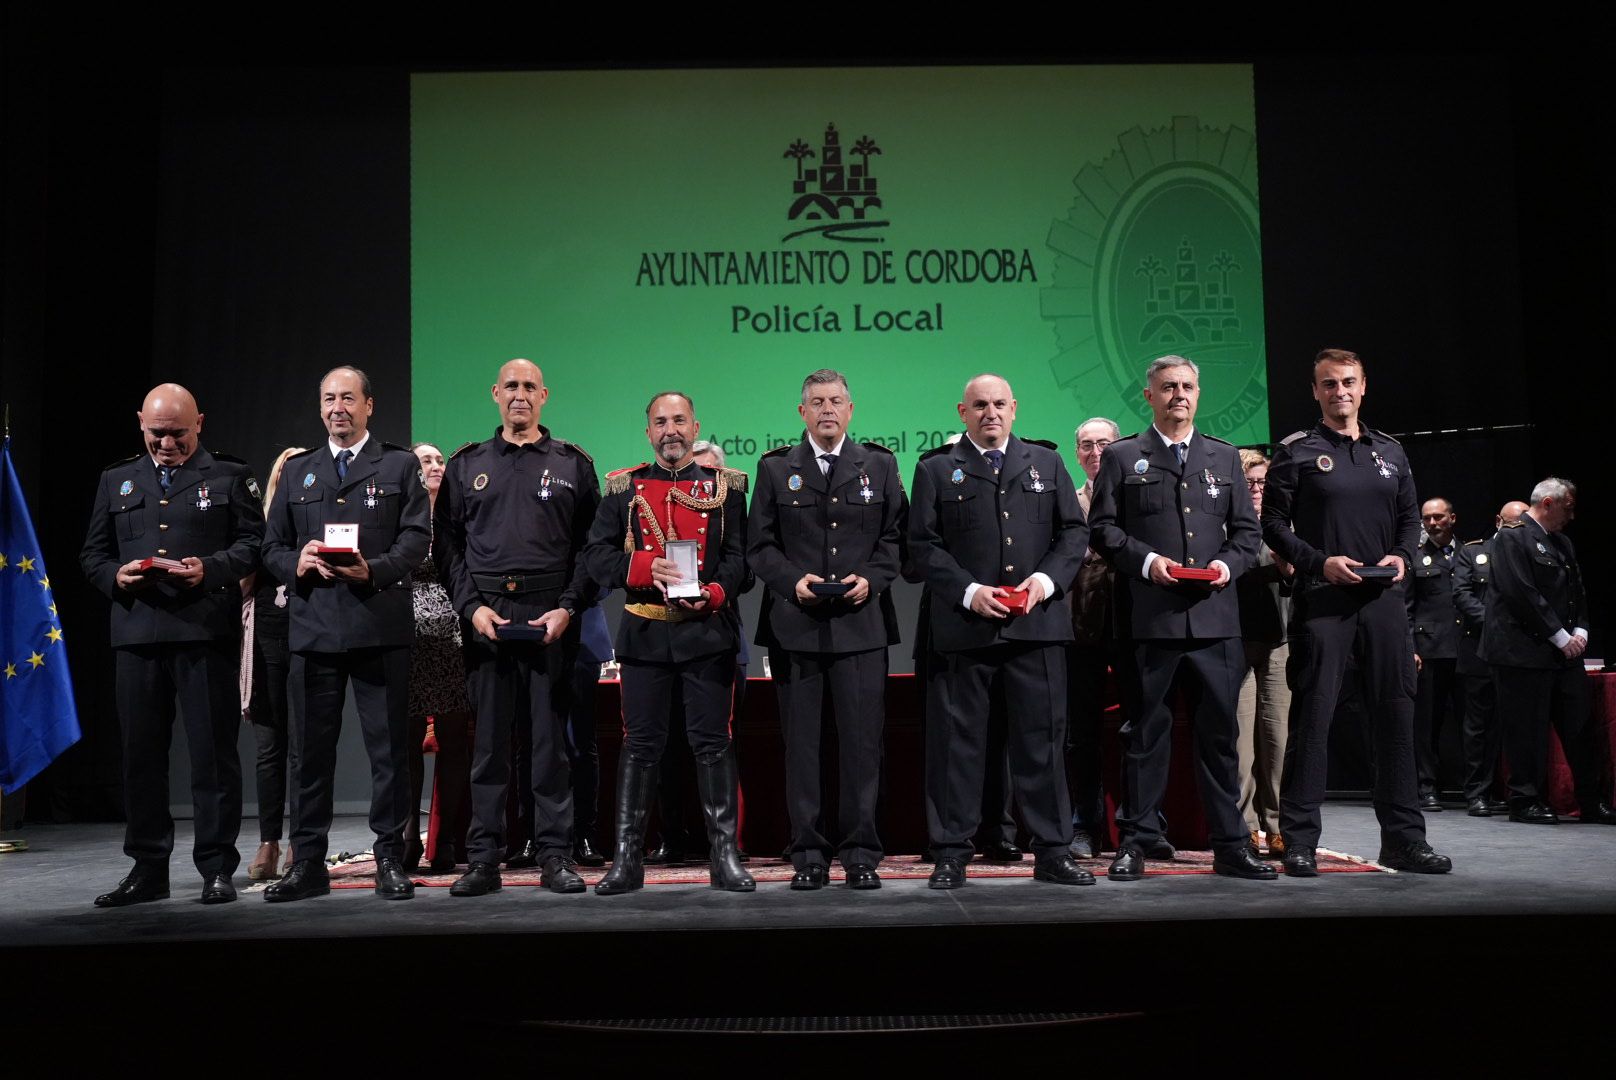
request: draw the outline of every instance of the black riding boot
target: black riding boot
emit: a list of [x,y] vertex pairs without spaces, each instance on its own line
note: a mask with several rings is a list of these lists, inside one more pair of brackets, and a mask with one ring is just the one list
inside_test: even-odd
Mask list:
[[620,762],[616,804],[616,845],[610,869],[595,887],[596,895],[615,895],[642,888],[644,883],[643,847],[650,804],[655,792],[658,769],[637,764],[625,751]]

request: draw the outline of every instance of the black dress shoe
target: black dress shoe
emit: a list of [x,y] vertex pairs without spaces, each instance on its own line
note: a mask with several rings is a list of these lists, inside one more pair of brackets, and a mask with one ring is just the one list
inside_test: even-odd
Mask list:
[[553,892],[564,894],[574,894],[586,891],[586,885],[582,878],[575,872],[575,864],[569,859],[562,856],[551,855],[543,860],[541,874],[541,885]]
[[1086,830],[1076,829],[1068,848],[1070,856],[1077,859],[1090,859],[1096,857],[1098,846],[1092,836]]
[[1119,850],[1108,871],[1107,878],[1117,881],[1132,881],[1141,879],[1144,875],[1144,857],[1136,847],[1124,845]]
[[1283,870],[1287,876],[1300,877],[1318,877],[1318,872],[1315,851],[1312,847],[1288,846],[1282,861]]
[[1505,800],[1488,800],[1487,805],[1489,810],[1496,814],[1504,814],[1508,812],[1509,808],[1509,803]]
[[1590,809],[1583,809],[1578,820],[1583,823],[1616,824],[1616,810],[1609,804],[1603,801],[1595,801]]
[[1434,792],[1419,794],[1419,802],[1421,810],[1425,812],[1442,812],[1443,808],[1437,796]]
[[1558,824],[1559,820],[1556,814],[1546,805],[1539,801],[1532,801],[1512,806],[1509,813],[1509,821],[1528,824]]
[[376,895],[388,900],[412,900],[416,885],[404,869],[400,860],[393,858],[385,858],[378,861],[374,891]]
[[690,861],[688,852],[684,847],[672,844],[665,839],[660,842],[658,847],[646,854],[643,860],[643,865],[650,866],[681,866]]
[[790,889],[800,891],[812,891],[824,888],[828,881],[828,867],[819,863],[811,863],[797,870],[790,883]]
[[1002,839],[988,845],[979,853],[979,857],[985,861],[995,863],[1016,863],[1023,860],[1023,850],[1013,842]]
[[517,854],[505,860],[508,869],[530,869],[538,866],[537,844],[532,840],[528,840]]
[[201,896],[201,902],[206,905],[227,903],[237,900],[237,893],[229,875],[221,873],[205,878]]
[[324,865],[316,859],[297,860],[280,881],[269,886],[265,892],[265,901],[272,903],[297,901],[317,896],[326,895],[330,893],[329,876]]
[[1451,858],[1435,853],[1426,841],[1415,841],[1404,845],[1389,847],[1383,844],[1377,861],[1384,867],[1400,871],[1427,874],[1441,874],[1449,872],[1452,868]]
[[1160,837],[1142,851],[1144,858],[1159,861],[1173,861],[1176,857],[1176,848],[1163,837]]
[[97,896],[94,902],[95,906],[105,908],[126,906],[170,898],[170,894],[166,866],[161,869],[145,868],[137,864],[113,891]]
[[939,859],[928,881],[928,889],[950,890],[964,887],[967,883],[966,875],[962,864],[957,858],[945,857]]
[[1035,862],[1034,880],[1042,882],[1075,886],[1093,885],[1095,881],[1094,875],[1086,869],[1078,865],[1070,855],[1064,852],[1058,852],[1050,855],[1039,855]]
[[500,891],[502,884],[498,867],[493,864],[484,862],[472,862],[468,868],[468,872],[455,881],[450,887],[450,895],[458,897],[480,896]]
[[604,866],[606,862],[606,855],[595,847],[590,837],[586,836],[579,839],[574,846],[574,860],[577,865],[596,867]]
[[1492,812],[1486,800],[1482,798],[1477,798],[1469,800],[1467,807],[1467,815],[1474,817],[1490,817]]
[[858,890],[874,890],[882,887],[880,878],[875,868],[869,864],[857,863],[846,867],[846,880],[848,888]]
[[1272,867],[1262,861],[1250,847],[1243,845],[1236,849],[1216,853],[1212,862],[1215,874],[1250,880],[1275,880],[1278,875]]

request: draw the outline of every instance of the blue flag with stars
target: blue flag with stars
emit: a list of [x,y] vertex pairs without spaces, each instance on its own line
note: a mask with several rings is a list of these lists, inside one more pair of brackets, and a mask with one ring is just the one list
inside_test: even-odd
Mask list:
[[0,792],[9,794],[20,788],[81,737],[60,622],[35,532],[11,458],[9,434],[0,446]]

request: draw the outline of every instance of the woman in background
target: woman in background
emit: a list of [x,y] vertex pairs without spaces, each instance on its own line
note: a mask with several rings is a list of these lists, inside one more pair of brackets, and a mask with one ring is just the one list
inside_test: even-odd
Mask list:
[[[419,811],[423,782],[425,745],[430,741],[435,747],[433,811],[435,818],[430,850],[425,852],[433,872],[448,872],[465,859],[466,832],[469,821],[469,755],[471,714],[461,649],[460,621],[429,553],[412,577],[415,629],[409,685],[411,825],[406,831],[405,868],[418,868],[424,851],[419,831]],[[437,446],[422,441],[411,447],[421,465],[420,476],[434,508],[447,463]]]
[[[298,753],[288,711],[289,639],[286,587],[264,567],[242,581],[245,598],[243,610],[242,681],[248,699],[246,707],[256,740],[255,776],[261,846],[248,866],[248,877],[255,882],[280,877],[280,840],[288,804],[288,783],[294,794]],[[266,517],[287,459],[306,450],[291,446],[280,453],[269,470],[262,504]],[[291,863],[290,844],[286,862]]]

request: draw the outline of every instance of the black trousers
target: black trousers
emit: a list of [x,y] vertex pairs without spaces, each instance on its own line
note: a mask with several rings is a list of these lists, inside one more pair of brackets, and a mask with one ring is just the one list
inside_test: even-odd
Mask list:
[[122,722],[124,791],[127,819],[124,852],[138,863],[167,866],[174,844],[174,823],[169,811],[168,761],[176,704],[188,741],[195,834],[193,862],[203,877],[233,874],[241,861],[235,845],[240,829],[242,775],[236,740],[240,722],[238,642],[233,641],[142,645],[115,649],[115,687]]
[[[826,865],[835,852],[844,866],[880,864],[883,853],[876,822],[881,785],[887,652],[885,648],[850,654],[803,653],[771,650],[771,667],[785,740],[786,797],[792,833],[791,862],[800,869],[812,864]],[[821,755],[824,709],[828,695],[838,743],[838,801],[834,829],[825,822]],[[840,834],[840,842],[833,842],[830,834]]]
[[573,803],[567,749],[565,714],[554,706],[567,695],[551,693],[570,673],[565,669],[566,651],[560,641],[548,645],[536,642],[491,643],[467,629],[465,656],[469,696],[477,713],[471,767],[472,820],[467,842],[468,861],[497,864],[506,857],[507,808],[512,774],[514,725],[520,724],[527,750],[529,790],[532,794],[531,831],[538,859],[572,853]]
[[1422,658],[1423,662],[1417,676],[1414,718],[1414,738],[1418,794],[1435,794],[1440,788],[1440,745],[1441,735],[1451,716],[1458,712],[1460,686],[1456,670],[1457,659]]
[[407,767],[409,646],[358,648],[343,653],[293,652],[291,662],[293,721],[300,733],[300,757],[297,763],[297,794],[291,806],[293,858],[297,860],[324,860],[328,850],[328,835],[333,816],[334,780],[338,743],[347,688],[351,683],[372,778],[369,825],[376,838],[374,848],[376,859],[403,859],[403,832],[412,816],[409,801]]
[[1181,676],[1194,678],[1200,690],[1193,721],[1196,746],[1196,775],[1213,848],[1225,852],[1245,847],[1250,840],[1239,808],[1240,782],[1236,705],[1245,670],[1244,644],[1239,638],[1136,641],[1121,673],[1134,705],[1123,728],[1125,794],[1123,809],[1118,815],[1119,847],[1148,848],[1161,838],[1162,820],[1160,809],[1169,781],[1172,734],[1172,691]]
[[1076,644],[1067,647],[1068,681],[1068,718],[1067,767],[1074,828],[1084,831],[1099,844],[1106,836],[1105,792],[1103,783],[1101,741],[1105,705],[1106,677],[1110,661],[1110,650],[1104,646]]
[[571,777],[574,838],[590,837],[594,841],[598,818],[598,798],[600,775],[598,743],[595,725],[595,708],[600,676],[600,662],[579,657],[570,663],[570,691],[561,704],[564,721],[565,742]]
[[1496,768],[1502,747],[1502,732],[1496,708],[1497,697],[1492,675],[1490,671],[1483,674],[1463,674],[1459,676],[1462,691],[1463,711],[1463,734],[1465,765],[1464,796],[1467,801],[1479,798],[1490,800],[1495,783]]
[[619,657],[621,668],[621,691],[625,734],[624,751],[643,769],[660,764],[668,737],[670,711],[676,698],[683,702],[686,737],[697,764],[714,765],[730,748],[735,672],[734,651],[727,651],[679,663],[650,662]]
[[1009,723],[1008,754],[1013,789],[1036,853],[1063,852],[1071,840],[1070,810],[1064,768],[1067,688],[1063,644],[1001,643],[985,649],[933,654],[929,672],[926,747],[927,823],[933,857],[969,859],[981,814],[984,767],[994,767],[985,754],[991,698],[1002,695]]
[[1554,669],[1536,669],[1496,666],[1492,669],[1498,710],[1502,718],[1503,741],[1509,770],[1508,795],[1512,806],[1538,801],[1547,802],[1548,737],[1551,726],[1557,733],[1572,773],[1578,805],[1587,812],[1601,796],[1595,758],[1588,741],[1587,677],[1580,664]]
[[1322,828],[1320,811],[1327,784],[1329,732],[1344,678],[1355,656],[1372,737],[1375,768],[1373,802],[1384,840],[1403,845],[1425,839],[1425,821],[1418,804],[1413,745],[1413,698],[1415,687],[1412,638],[1401,590],[1373,586],[1326,586],[1301,596],[1293,610],[1290,681],[1294,691],[1290,726],[1281,783],[1280,826],[1288,847],[1317,847]]
[[297,751],[294,744],[295,728],[290,722],[288,688],[290,657],[287,637],[260,633],[253,634],[253,682],[250,713],[255,739],[255,781],[261,842],[278,841],[282,835],[288,796],[288,780],[296,774]]

